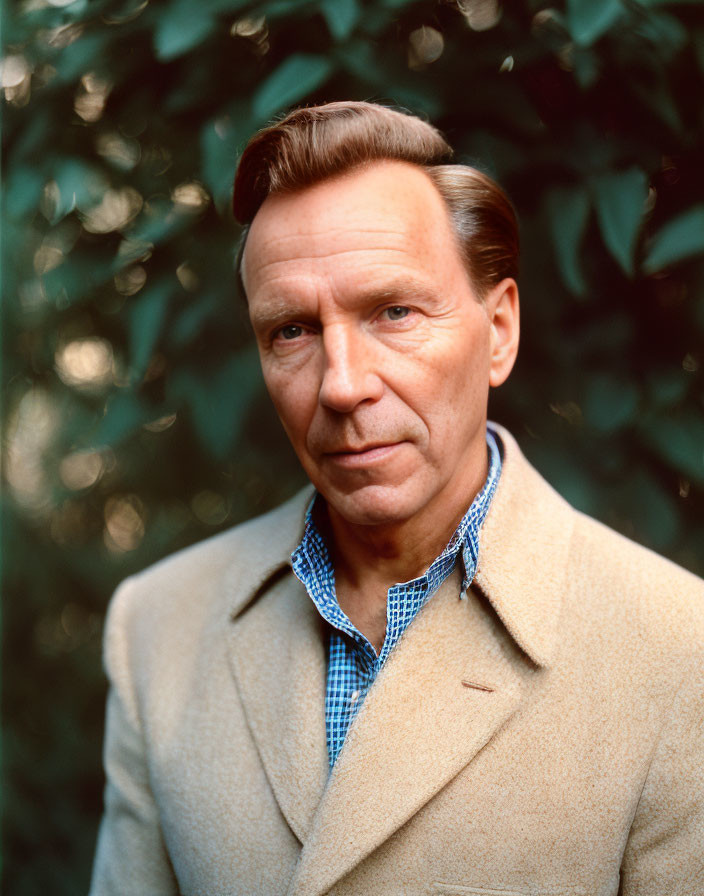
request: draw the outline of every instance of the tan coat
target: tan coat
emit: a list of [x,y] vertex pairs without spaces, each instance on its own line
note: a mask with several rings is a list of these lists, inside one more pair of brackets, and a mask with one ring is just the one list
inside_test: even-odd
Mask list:
[[324,640],[318,613],[289,568],[288,558],[300,536],[308,492],[261,518],[172,557],[123,585],[110,607],[105,658],[111,681],[106,740],[106,809],[95,862],[92,896],[287,894],[291,896],[413,896],[417,894],[521,896],[703,896],[704,879],[704,583],[573,510],[530,467],[506,431],[504,470],[482,533],[478,572],[469,593],[461,598],[456,576],[426,605],[390,656],[353,724],[333,772],[328,776],[324,721],[325,673]]

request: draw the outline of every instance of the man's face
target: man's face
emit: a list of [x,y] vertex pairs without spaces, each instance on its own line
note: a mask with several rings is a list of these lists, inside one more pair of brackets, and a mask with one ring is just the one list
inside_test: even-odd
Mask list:
[[292,194],[269,196],[253,220],[244,256],[243,276],[266,385],[294,448],[308,476],[327,501],[330,511],[349,523],[367,525],[399,524],[417,516],[430,524],[443,507],[468,506],[486,476],[485,424],[488,388],[507,376],[516,351],[498,371],[495,309],[500,300],[491,293],[483,305],[476,298],[462,262],[443,201],[430,180],[419,168],[400,162],[381,162]]

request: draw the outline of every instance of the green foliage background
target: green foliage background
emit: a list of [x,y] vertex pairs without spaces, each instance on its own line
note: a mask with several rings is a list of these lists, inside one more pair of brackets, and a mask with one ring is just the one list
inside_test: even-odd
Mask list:
[[100,758],[105,688],[100,665],[100,632],[107,599],[119,579],[168,553],[270,507],[298,487],[302,479],[264,394],[231,267],[238,233],[228,208],[237,155],[252,132],[290,105],[353,97],[395,103],[427,117],[447,134],[459,157],[495,174],[515,200],[522,222],[524,331],[520,361],[509,383],[495,396],[491,415],[511,427],[538,468],[576,505],[697,572],[704,573],[704,4],[699,0],[571,0],[508,2],[498,17],[490,0],[467,0],[463,8],[433,0],[26,0],[5,5],[3,20],[3,392],[4,437],[3,544],[4,892],[72,894],[86,890],[102,791]]

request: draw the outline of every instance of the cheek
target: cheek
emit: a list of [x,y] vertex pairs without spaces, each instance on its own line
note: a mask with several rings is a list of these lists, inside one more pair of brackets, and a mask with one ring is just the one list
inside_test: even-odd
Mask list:
[[470,404],[488,390],[490,360],[488,340],[476,339],[451,343],[433,358],[426,358],[423,371],[417,378],[419,384],[418,395],[422,397],[423,403],[431,407],[445,404],[450,413],[458,402],[461,405]]
[[448,352],[438,363],[426,368],[420,386],[409,399],[416,413],[425,420],[433,445],[441,451],[448,447],[458,433],[474,427],[476,420],[485,414],[489,388],[488,384],[489,356],[485,346],[476,343],[456,354]]
[[304,440],[317,405],[317,393],[313,384],[303,377],[291,377],[279,371],[273,372],[264,367],[263,372],[266,387],[283,426],[295,448],[301,444]]

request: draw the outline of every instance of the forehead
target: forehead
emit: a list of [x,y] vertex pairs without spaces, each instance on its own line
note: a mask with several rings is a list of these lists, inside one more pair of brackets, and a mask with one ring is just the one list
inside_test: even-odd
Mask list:
[[416,166],[401,162],[379,162],[294,193],[269,196],[256,215],[250,229],[243,260],[243,278],[249,298],[265,287],[280,288],[282,279],[291,282],[298,278],[333,277],[338,281],[366,276],[398,274],[404,271],[431,272],[439,265],[462,265],[444,201],[426,174]]

